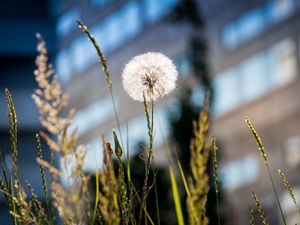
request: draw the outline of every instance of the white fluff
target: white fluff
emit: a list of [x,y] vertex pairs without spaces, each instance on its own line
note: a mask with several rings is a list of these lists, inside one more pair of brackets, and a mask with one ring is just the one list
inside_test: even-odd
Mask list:
[[[143,93],[145,93],[146,98],[147,102],[151,100],[151,96],[155,100],[160,97],[167,95],[175,89],[178,73],[175,66],[171,60],[166,56],[160,53],[154,52],[149,52],[134,57],[125,67],[122,74],[123,84],[124,88],[131,98],[140,101],[144,101],[143,97]],[[153,97],[152,93],[151,89],[153,89]]]

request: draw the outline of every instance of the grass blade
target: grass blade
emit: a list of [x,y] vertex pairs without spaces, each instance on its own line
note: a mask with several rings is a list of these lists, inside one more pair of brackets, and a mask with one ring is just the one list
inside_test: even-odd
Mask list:
[[96,217],[98,205],[99,199],[99,178],[98,169],[96,169],[96,175],[95,173],[96,179],[96,192],[95,203],[94,208],[92,221],[91,225],[94,225]]
[[190,195],[190,192],[186,179],[183,169],[179,160],[178,158],[177,160],[177,165],[178,165],[181,176],[186,192],[188,197],[190,197],[191,193]]
[[177,185],[176,180],[173,169],[171,166],[169,166],[171,182],[172,186],[173,195],[175,207],[177,219],[179,225],[184,225],[184,220],[182,210],[180,199],[180,197]]

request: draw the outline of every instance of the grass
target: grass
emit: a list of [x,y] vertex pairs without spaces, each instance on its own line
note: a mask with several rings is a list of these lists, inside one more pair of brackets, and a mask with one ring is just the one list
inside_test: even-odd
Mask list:
[[[22,146],[18,146],[17,117],[11,93],[6,88],[5,93],[7,102],[12,161],[14,166],[8,170],[1,152],[0,159],[2,174],[0,178],[0,191],[4,194],[11,217],[12,224],[17,225],[53,225],[61,221],[64,225],[101,224],[116,225],[120,224],[124,225],[155,224],[153,217],[147,210],[148,198],[149,193],[154,191],[157,224],[160,225],[160,211],[159,192],[156,181],[157,172],[154,167],[155,118],[154,120],[155,103],[152,98],[148,103],[144,94],[144,104],[149,142],[145,149],[145,171],[142,188],[138,189],[134,186],[132,174],[131,161],[129,157],[129,142],[127,133],[127,153],[125,158],[124,148],[118,113],[116,109],[112,83],[106,60],[98,43],[85,25],[78,20],[78,24],[96,49],[112,100],[118,132],[112,131],[114,139],[114,146],[103,137],[103,169],[94,171],[96,176],[94,206],[90,206],[91,201],[88,187],[90,176],[84,172],[84,160],[86,153],[86,147],[77,144],[78,139],[77,130],[70,129],[75,111],[71,108],[68,112],[68,98],[63,92],[55,71],[48,61],[48,55],[45,43],[41,36],[37,35],[38,41],[35,76],[39,88],[33,92],[33,98],[40,113],[41,124],[46,131],[36,135],[37,151],[37,162],[40,168],[41,184],[44,193],[45,207],[41,202],[31,184],[26,181],[26,187],[22,186],[19,178],[18,151]],[[219,184],[217,150],[217,144],[216,139],[209,136],[209,115],[208,100],[206,100],[202,111],[193,125],[193,135],[190,146],[189,172],[184,171],[178,157],[175,164],[176,155],[170,155],[168,168],[175,213],[178,225],[206,225],[210,223],[207,213],[207,201],[210,188],[208,171],[209,159],[212,155],[213,163],[213,178],[217,204],[218,225],[221,225],[221,206],[219,200]],[[246,122],[257,143],[258,148],[268,172],[269,177],[281,214],[283,224],[287,224],[281,206],[268,162],[266,151],[259,135],[247,117]],[[294,192],[286,176],[282,171],[278,169],[278,173],[296,208],[300,212]],[[252,195],[260,217],[263,224],[269,224],[259,199],[253,190]],[[45,140],[51,151],[51,162],[44,161],[40,135]],[[60,163],[70,172],[66,174],[59,170],[53,161],[59,155]],[[51,173],[50,186],[48,186],[45,174],[46,168]],[[254,211],[251,206],[249,223],[254,225]],[[185,204],[183,204],[181,190],[185,191],[186,195]],[[154,178],[153,183],[149,184],[149,175],[151,171]],[[71,182],[67,186],[62,183],[62,178]],[[134,212],[136,207],[139,207],[138,213]],[[187,219],[183,214],[187,210]],[[183,182],[178,182],[179,178]]]

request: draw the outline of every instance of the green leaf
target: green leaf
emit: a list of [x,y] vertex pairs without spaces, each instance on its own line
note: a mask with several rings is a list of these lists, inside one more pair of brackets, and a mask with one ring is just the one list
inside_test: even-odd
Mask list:
[[182,210],[180,199],[180,197],[178,189],[176,180],[173,169],[171,166],[169,166],[171,182],[172,186],[173,195],[174,201],[176,212],[176,214],[178,222],[179,225],[184,225],[184,220]]

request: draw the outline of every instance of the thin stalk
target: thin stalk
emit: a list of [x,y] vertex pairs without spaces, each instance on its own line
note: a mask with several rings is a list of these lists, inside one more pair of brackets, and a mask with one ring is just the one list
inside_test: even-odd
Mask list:
[[277,203],[279,207],[282,219],[284,224],[287,225],[281,206],[278,196],[277,191],[275,187],[275,185],[271,174],[267,161],[265,161],[265,165],[268,171],[268,172],[272,185],[275,195]]
[[221,224],[220,219],[219,199],[219,188],[218,179],[219,181],[218,174],[218,167],[217,154],[217,150],[216,139],[214,136],[213,141],[213,174],[215,190],[216,197],[217,211],[218,221],[218,225],[220,225]]
[[[49,217],[51,224],[54,224],[54,219],[53,215],[54,213],[51,209],[49,200],[47,184],[46,185],[46,180],[44,168],[41,164],[40,166],[40,171],[42,182],[43,190],[46,203],[47,210],[49,214]],[[37,133],[35,136],[37,144],[38,153],[38,157],[42,160],[43,160],[42,151],[42,149],[39,135]]]
[[17,222],[16,213],[17,215],[16,210],[16,205],[14,199],[14,190],[12,176],[10,176],[10,184],[12,199],[13,219],[13,224],[15,225],[19,224]]
[[[156,206],[156,210],[158,225],[160,225],[160,219],[159,206],[158,195],[157,191],[157,187],[156,180],[154,182],[155,198]],[[154,169],[153,172],[154,173],[155,173]]]
[[120,136],[122,148],[123,148],[123,141],[118,114],[116,108],[116,106],[112,88],[112,81],[110,78],[110,72],[109,72],[106,59],[98,43],[85,24],[84,24],[79,20],[77,19],[76,21],[79,26],[80,29],[87,35],[89,39],[92,43],[96,51],[102,66],[102,69],[104,73],[106,81],[108,85],[109,90],[111,97],[113,105],[116,122],[117,122],[118,130]]
[[99,199],[99,180],[98,169],[96,169],[96,192],[95,203],[94,208],[92,221],[91,225],[94,225],[96,217],[98,205]]
[[[146,164],[145,165],[145,175],[143,185],[142,202],[142,206],[139,213],[139,220],[138,224],[142,223],[141,222],[142,216],[142,210],[145,206],[145,210],[147,207],[146,208],[147,192],[147,187],[148,179],[150,168],[151,160],[153,157],[153,125],[154,105],[154,101],[152,97],[151,98],[151,118],[150,118],[148,105],[146,99],[145,93],[143,93],[144,101],[145,112],[147,121],[148,134],[149,138],[149,153]],[[147,225],[147,218],[145,214],[145,225]]]

